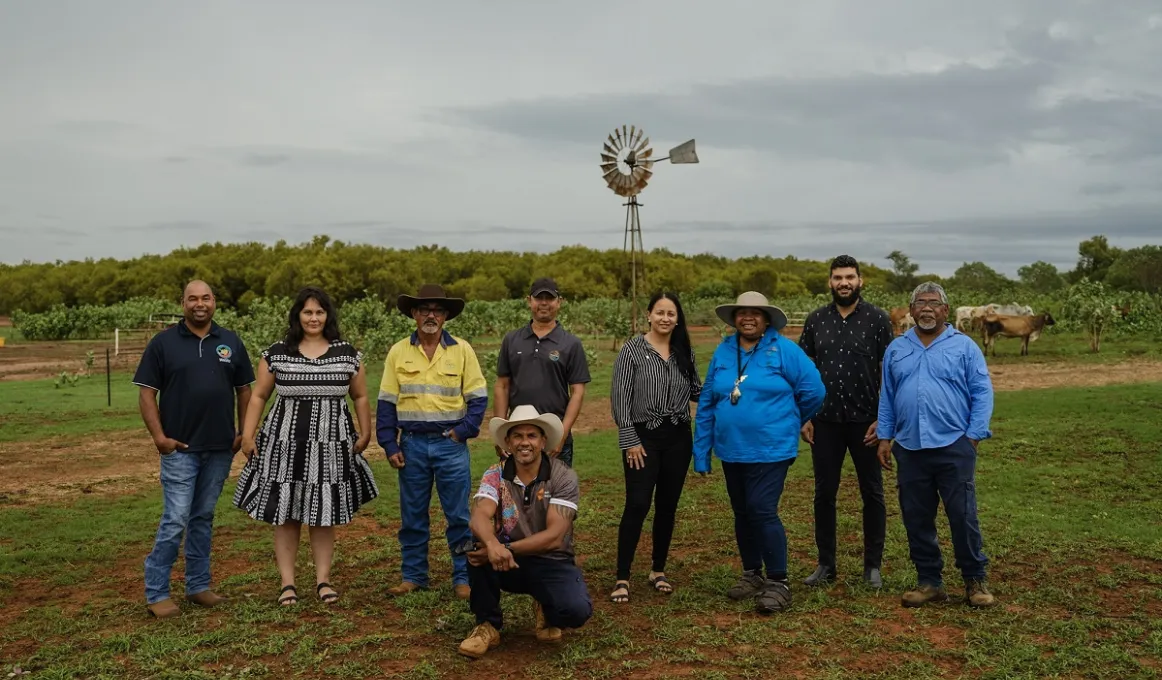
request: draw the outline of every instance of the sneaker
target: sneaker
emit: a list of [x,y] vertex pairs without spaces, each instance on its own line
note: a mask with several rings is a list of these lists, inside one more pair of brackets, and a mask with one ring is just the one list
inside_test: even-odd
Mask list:
[[792,605],[792,595],[787,581],[767,580],[765,581],[763,590],[759,593],[756,599],[756,611],[761,614],[769,614],[786,610]]
[[983,580],[971,580],[966,583],[966,596],[965,600],[968,605],[978,608],[985,608],[993,606],[997,603],[995,596],[991,594]]
[[488,621],[476,626],[469,635],[460,645],[458,649],[459,653],[474,659],[478,659],[482,657],[492,648],[496,647],[500,641],[500,634]]
[[932,602],[943,602],[948,600],[948,595],[946,591],[943,587],[930,585],[920,585],[917,589],[905,593],[902,597],[902,606],[912,608],[921,607]]
[[556,642],[561,640],[563,633],[559,627],[548,626],[540,603],[534,601],[535,635],[538,640],[544,642]]
[[758,570],[748,570],[743,572],[741,578],[728,590],[727,594],[730,599],[737,600],[742,600],[750,598],[761,592],[765,584],[765,580]]
[[882,588],[883,584],[881,572],[879,568],[865,568],[864,573],[864,582],[872,588],[877,589]]
[[813,587],[820,585],[824,585],[832,582],[836,579],[837,575],[836,569],[832,566],[819,565],[814,572],[803,581],[804,585]]

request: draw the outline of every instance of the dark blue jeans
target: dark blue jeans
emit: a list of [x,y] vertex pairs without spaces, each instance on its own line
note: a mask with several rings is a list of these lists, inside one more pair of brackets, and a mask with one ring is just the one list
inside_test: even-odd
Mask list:
[[893,452],[898,465],[897,482],[901,511],[909,542],[910,556],[916,568],[919,585],[943,586],[942,573],[944,564],[937,538],[936,521],[940,500],[944,504],[952,538],[956,565],[965,580],[985,579],[988,560],[983,551],[983,541],[978,521],[975,487],[976,450],[965,436],[944,448],[911,451],[894,444]]
[[488,564],[480,567],[468,566],[470,588],[470,608],[476,618],[477,624],[489,622],[499,631],[503,624],[500,600],[502,591],[531,595],[542,607],[547,625],[560,628],[579,628],[592,616],[593,606],[580,570],[572,561],[534,556],[519,556],[515,558],[519,568],[505,572],[497,572]]
[[566,438],[561,451],[558,457],[559,460],[571,468],[573,459],[574,445],[572,434],[570,433]]
[[787,564],[787,541],[785,529],[778,514],[778,507],[788,471],[795,458],[773,463],[721,463],[734,515],[735,532],[743,570],[760,571],[765,565],[767,578],[781,580],[786,578]]
[[[469,496],[471,489],[471,472],[468,446],[437,433],[421,434],[404,432],[399,441],[405,458],[404,467],[398,471],[401,522],[400,535],[403,580],[427,588],[429,580],[428,550],[430,538],[430,505],[434,483],[446,520],[446,540],[449,547],[463,544],[471,535],[469,528]],[[468,583],[466,557],[452,556],[453,584],[458,585]]]
[[211,582],[210,560],[212,527],[215,508],[232,463],[233,455],[229,449],[224,451],[193,453],[178,451],[160,457],[160,478],[163,496],[163,510],[153,548],[144,563],[145,591],[147,603],[152,604],[170,597],[170,581],[172,568],[185,538],[185,594],[189,596],[208,590]]

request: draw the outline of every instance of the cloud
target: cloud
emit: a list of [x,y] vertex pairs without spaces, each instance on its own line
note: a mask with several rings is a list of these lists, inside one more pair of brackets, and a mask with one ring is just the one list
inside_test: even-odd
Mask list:
[[1107,196],[1119,194],[1126,190],[1126,185],[1118,182],[1097,182],[1084,185],[1080,189],[1080,193],[1084,195],[1095,196]]
[[259,167],[263,167],[283,165],[291,161],[289,155],[279,154],[271,154],[251,153],[245,155],[240,162],[244,165]]

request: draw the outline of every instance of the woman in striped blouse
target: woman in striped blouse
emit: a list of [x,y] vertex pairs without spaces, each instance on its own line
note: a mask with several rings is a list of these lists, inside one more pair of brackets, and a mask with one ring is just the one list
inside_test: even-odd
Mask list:
[[626,501],[619,529],[616,585],[610,597],[613,602],[628,602],[630,570],[645,518],[654,500],[652,568],[648,581],[654,589],[666,595],[674,591],[664,572],[674,526],[676,509],[691,461],[693,448],[690,403],[698,401],[701,386],[682,308],[676,294],[662,292],[653,296],[648,306],[649,332],[626,341],[614,365],[611,405],[613,418],[619,429],[619,447],[622,451],[626,490]]

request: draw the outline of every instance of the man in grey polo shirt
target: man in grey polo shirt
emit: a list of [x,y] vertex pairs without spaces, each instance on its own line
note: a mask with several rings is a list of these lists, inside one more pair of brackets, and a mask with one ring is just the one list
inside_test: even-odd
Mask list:
[[[532,283],[528,300],[532,318],[528,326],[507,333],[502,342],[497,363],[497,378],[494,388],[494,417],[507,418],[514,407],[531,404],[540,413],[553,413],[563,422],[565,437],[546,454],[572,467],[573,443],[571,429],[580,412],[586,384],[590,381],[586,355],[580,339],[562,328],[557,320],[562,300],[556,282],[550,278],[540,278]],[[497,454],[502,460],[509,454],[497,445]]]

